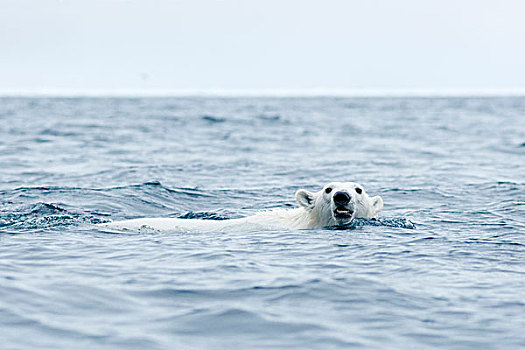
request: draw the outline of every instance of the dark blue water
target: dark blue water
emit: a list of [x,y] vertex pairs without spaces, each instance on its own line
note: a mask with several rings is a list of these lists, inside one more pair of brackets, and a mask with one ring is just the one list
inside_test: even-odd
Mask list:
[[[19,98],[0,98],[0,348],[5,349],[266,349],[270,348],[309,349],[373,348],[518,349],[525,345],[525,98]],[[379,223],[360,223],[344,229],[203,234],[111,233],[96,228],[93,223],[140,217],[197,217],[207,219],[237,218],[261,209],[294,207],[294,192],[300,188],[316,191],[329,181],[355,181],[363,184],[370,195],[382,195],[385,205]]]

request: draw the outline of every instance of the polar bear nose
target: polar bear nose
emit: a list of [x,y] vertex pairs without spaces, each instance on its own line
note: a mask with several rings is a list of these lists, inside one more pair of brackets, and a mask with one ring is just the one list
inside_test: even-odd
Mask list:
[[339,191],[335,193],[333,197],[334,202],[339,205],[344,205],[348,204],[350,200],[350,196],[347,192]]

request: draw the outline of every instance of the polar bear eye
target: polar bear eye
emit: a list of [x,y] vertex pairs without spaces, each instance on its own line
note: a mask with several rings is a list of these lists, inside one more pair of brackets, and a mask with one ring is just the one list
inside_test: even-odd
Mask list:
[[362,189],[360,188],[356,188],[355,191],[359,194],[363,193],[362,192]]
[[325,189],[325,193],[329,194],[332,190],[333,189],[329,187]]

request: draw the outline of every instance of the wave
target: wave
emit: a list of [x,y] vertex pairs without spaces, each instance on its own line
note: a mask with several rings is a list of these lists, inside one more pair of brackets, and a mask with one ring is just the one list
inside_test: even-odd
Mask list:
[[185,219],[191,219],[212,220],[227,220],[232,218],[228,217],[222,216],[215,212],[196,212],[190,211],[178,217],[178,218]]
[[89,191],[98,192],[108,192],[116,190],[124,190],[128,189],[139,190],[144,190],[153,188],[172,193],[183,194],[193,197],[215,197],[208,192],[205,192],[195,188],[180,187],[172,188],[165,186],[158,181],[149,181],[139,184],[133,184],[121,186],[90,188],[62,186],[48,186],[26,187],[18,187],[14,189],[0,191],[0,195],[11,196],[22,194],[33,194],[45,192],[54,192],[80,191],[91,192]]
[[41,202],[35,204],[22,206],[16,209],[16,212],[4,212],[0,213],[0,228],[5,229],[26,230],[47,228],[61,226],[67,226],[83,224],[96,224],[109,221],[92,215],[87,215],[70,211],[54,203],[45,203]]
[[212,123],[222,123],[226,121],[226,118],[214,116],[212,115],[203,115],[201,118],[206,121]]
[[331,226],[328,228],[336,230],[354,229],[358,227],[365,226],[381,226],[398,228],[411,229],[415,229],[416,227],[415,223],[405,218],[382,218],[376,219],[356,218],[350,223],[345,225]]

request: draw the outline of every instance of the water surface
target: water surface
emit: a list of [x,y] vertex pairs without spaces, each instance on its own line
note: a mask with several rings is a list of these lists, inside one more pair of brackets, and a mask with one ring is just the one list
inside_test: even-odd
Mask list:
[[[516,349],[525,347],[525,98],[327,98],[0,98],[0,344],[7,349],[221,349],[312,349],[377,348]],[[206,219],[224,219],[249,215],[261,209],[294,207],[294,192],[301,187],[315,192],[329,181],[355,181],[363,184],[370,195],[382,195],[385,204],[380,225],[362,224],[340,230],[328,229],[204,234],[112,233],[95,228],[94,223],[142,217],[196,217]],[[406,219],[416,224],[415,229],[404,225]]]

